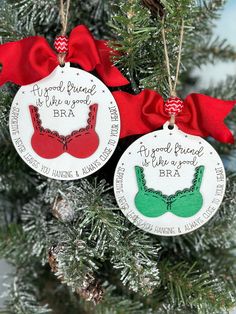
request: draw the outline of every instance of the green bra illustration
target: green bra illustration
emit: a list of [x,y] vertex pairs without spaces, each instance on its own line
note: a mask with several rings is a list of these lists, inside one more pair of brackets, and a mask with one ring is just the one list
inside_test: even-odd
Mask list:
[[192,186],[181,191],[177,191],[175,194],[169,196],[165,195],[160,191],[156,191],[152,189],[146,187],[146,181],[144,175],[144,168],[135,165],[136,176],[139,190],[135,198],[135,203],[136,207],[141,214],[145,216],[150,218],[159,217],[168,212],[170,212],[177,216],[186,218],[194,215],[202,208],[203,202],[203,198],[200,189],[204,172],[205,166],[200,166],[195,169],[195,173],[193,181]]

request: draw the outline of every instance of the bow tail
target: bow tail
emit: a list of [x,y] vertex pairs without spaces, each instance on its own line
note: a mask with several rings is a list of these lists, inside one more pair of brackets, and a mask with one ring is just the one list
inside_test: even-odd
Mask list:
[[91,33],[85,25],[79,25],[72,30],[69,37],[69,51],[66,57],[66,61],[78,64],[86,71],[93,71],[98,63],[102,62],[101,61],[96,44],[93,37]]
[[114,66],[112,62],[112,58],[118,56],[117,52],[111,49],[106,41],[98,40],[96,40],[96,45],[98,49],[101,61],[101,63],[96,65],[96,70],[100,77],[101,77],[105,84],[111,87],[121,86],[125,85],[130,84],[130,83],[122,74],[117,67]]

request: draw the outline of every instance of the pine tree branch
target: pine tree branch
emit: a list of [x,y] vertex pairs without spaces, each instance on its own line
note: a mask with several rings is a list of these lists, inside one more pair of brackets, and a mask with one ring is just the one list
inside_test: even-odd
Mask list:
[[48,306],[40,303],[38,299],[38,292],[34,285],[30,281],[27,277],[28,277],[25,270],[17,273],[12,284],[8,286],[8,290],[6,296],[7,298],[5,302],[5,308],[0,310],[0,314],[27,314],[41,314],[52,313]]
[[[78,241],[83,241],[89,245],[88,251],[93,252],[92,260],[96,260],[105,261],[109,258],[115,269],[119,269],[121,273],[121,279],[124,285],[128,285],[130,289],[136,291],[142,289],[143,293],[150,293],[154,287],[158,284],[158,270],[157,259],[159,247],[153,245],[149,235],[136,232],[136,227],[132,233],[124,223],[125,219],[114,210],[114,198],[107,194],[110,190],[105,182],[91,184],[88,180],[82,180],[76,184],[73,183],[63,184],[52,182],[50,188],[45,190],[46,200],[52,201],[51,193],[55,190],[60,190],[61,195],[66,199],[74,200],[74,204],[77,214],[72,226],[67,224],[63,225],[63,232],[59,238],[63,238],[62,243],[67,243],[65,247],[70,247],[70,243],[76,241],[69,238],[69,242],[66,238],[66,234],[78,235]],[[73,273],[68,275],[67,282],[73,282]],[[66,265],[61,274],[67,270]],[[65,257],[69,254],[60,253]],[[72,247],[71,254],[76,249]],[[77,273],[80,271],[75,267]],[[88,269],[82,274],[85,275]],[[92,272],[97,269],[91,269]],[[75,286],[79,285],[78,281]],[[58,228],[62,228],[59,224]],[[85,257],[89,260],[89,256]]]
[[189,311],[189,313],[208,313],[220,311],[226,311],[233,306],[234,302],[232,295],[227,286],[227,282],[222,281],[220,277],[216,278],[214,272],[210,268],[207,272],[197,267],[201,266],[196,264],[191,266],[183,262],[178,264],[174,263],[174,265],[166,261],[162,261],[161,269],[163,288],[168,287],[164,297],[166,299],[165,303],[176,308],[182,308]]

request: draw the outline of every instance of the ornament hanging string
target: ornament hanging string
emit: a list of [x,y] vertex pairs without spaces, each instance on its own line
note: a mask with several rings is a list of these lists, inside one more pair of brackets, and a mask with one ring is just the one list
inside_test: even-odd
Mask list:
[[[175,80],[173,85],[172,82],[172,78],[171,73],[169,56],[168,51],[166,36],[165,34],[164,19],[162,21],[163,26],[162,29],[162,34],[164,47],[165,61],[168,75],[168,79],[170,94],[171,97],[176,97],[176,92],[177,84],[179,76],[181,62],[182,50],[184,35],[184,19],[182,19],[180,35],[179,47],[178,56],[177,62]],[[170,125],[174,125],[175,123],[175,115],[171,115],[170,120]]]
[[[67,30],[68,24],[68,20],[70,5],[70,0],[67,0],[65,4],[64,1],[65,0],[60,0],[60,13],[61,23],[62,27],[61,36],[66,37]],[[62,52],[64,53],[58,53],[58,60],[61,66],[64,66],[65,62],[65,59],[67,52]]]
[[64,36],[66,35],[68,24],[68,20],[70,5],[70,0],[67,0],[65,5],[64,0],[60,0],[60,15],[61,19],[62,29],[61,35]]

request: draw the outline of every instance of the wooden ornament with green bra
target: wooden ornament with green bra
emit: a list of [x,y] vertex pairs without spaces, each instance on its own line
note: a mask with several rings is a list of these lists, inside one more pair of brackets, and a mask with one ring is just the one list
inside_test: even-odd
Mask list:
[[143,168],[139,166],[135,166],[135,169],[138,187],[139,190],[135,198],[135,203],[136,207],[141,214],[147,217],[156,218],[161,216],[168,212],[180,217],[186,218],[194,216],[202,208],[203,202],[203,198],[200,189],[205,168],[204,166],[200,166],[195,168],[195,172],[193,181],[192,186],[181,191],[178,191],[174,194],[169,196],[165,195],[160,191],[156,191],[153,189],[147,187]]

